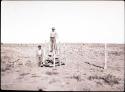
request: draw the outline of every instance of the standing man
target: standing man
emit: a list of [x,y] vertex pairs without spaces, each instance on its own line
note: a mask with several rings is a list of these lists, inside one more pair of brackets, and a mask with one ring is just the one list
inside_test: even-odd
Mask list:
[[50,34],[50,40],[51,44],[50,42],[51,46],[50,52],[53,52],[54,49],[56,49],[56,39],[57,33],[56,35],[55,29],[56,28],[52,27],[52,30]]
[[38,66],[43,66],[43,60],[42,62],[43,58],[42,52],[43,54],[43,52],[41,48],[41,45],[38,45],[37,57],[38,59]]

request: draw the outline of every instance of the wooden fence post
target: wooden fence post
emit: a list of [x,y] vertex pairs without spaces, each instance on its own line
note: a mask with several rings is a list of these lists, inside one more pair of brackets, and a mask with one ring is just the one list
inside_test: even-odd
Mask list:
[[107,43],[105,43],[105,60],[104,65],[104,69],[107,69],[107,53],[108,55],[107,50]]

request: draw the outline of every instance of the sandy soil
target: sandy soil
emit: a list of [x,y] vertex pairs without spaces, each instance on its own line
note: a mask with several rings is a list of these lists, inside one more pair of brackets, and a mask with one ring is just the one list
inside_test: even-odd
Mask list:
[[[34,90],[53,91],[104,91],[123,91],[124,89],[124,56],[125,54],[124,49],[124,45],[122,44],[108,44],[108,69],[104,70],[103,68],[104,64],[104,44],[92,44],[72,43],[67,43],[63,44],[60,44],[60,60],[65,63],[65,65],[53,67],[38,67],[38,63],[36,59],[37,44],[31,45],[17,45],[5,44],[1,45],[1,89],[4,90]],[[42,47],[44,47],[44,44],[42,44]]]

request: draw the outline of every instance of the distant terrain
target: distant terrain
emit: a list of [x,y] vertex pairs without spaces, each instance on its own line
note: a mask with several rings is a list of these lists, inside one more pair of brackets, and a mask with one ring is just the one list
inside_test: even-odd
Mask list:
[[[4,90],[33,90],[54,91],[124,91],[124,64],[125,60],[124,55],[125,55],[124,48],[124,44],[109,44],[107,45],[108,55],[108,69],[105,70],[103,69],[104,65],[104,60],[105,56],[104,51],[104,44],[81,43],[60,43],[59,45],[58,43],[59,51],[59,58],[63,63],[64,61],[65,65],[53,67],[38,67],[38,63],[36,57],[36,53],[38,44],[1,44],[1,89]],[[41,42],[42,48],[49,45],[46,44],[42,44]]]

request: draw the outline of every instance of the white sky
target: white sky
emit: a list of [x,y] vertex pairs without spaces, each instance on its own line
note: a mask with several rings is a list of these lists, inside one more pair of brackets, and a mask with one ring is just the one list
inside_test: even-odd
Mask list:
[[49,41],[49,37],[51,29],[54,26],[58,35],[58,39],[57,40],[61,42],[73,42],[102,43],[106,42],[107,43],[124,43],[124,1],[2,1],[1,4],[1,42],[18,43],[41,43],[47,41]]

